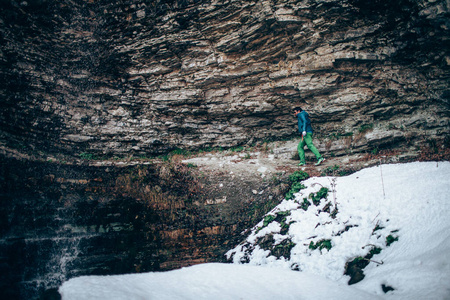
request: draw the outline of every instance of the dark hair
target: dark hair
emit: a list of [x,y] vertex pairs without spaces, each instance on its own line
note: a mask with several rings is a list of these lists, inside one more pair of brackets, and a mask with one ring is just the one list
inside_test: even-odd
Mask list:
[[293,111],[300,111],[301,113],[302,109],[303,108],[298,107],[295,107],[294,106]]

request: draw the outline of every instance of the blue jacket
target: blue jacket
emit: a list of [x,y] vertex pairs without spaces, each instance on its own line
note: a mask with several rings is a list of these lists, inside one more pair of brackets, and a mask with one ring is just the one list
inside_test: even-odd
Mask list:
[[311,122],[309,116],[307,112],[303,110],[297,115],[298,121],[298,129],[301,134],[304,131],[311,133],[313,133],[313,128],[312,130]]

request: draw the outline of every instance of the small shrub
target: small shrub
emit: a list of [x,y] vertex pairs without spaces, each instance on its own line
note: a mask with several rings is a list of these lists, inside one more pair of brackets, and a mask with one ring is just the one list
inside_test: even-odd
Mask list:
[[316,194],[312,193],[309,196],[310,199],[312,199],[314,205],[317,206],[320,204],[321,200],[322,199],[326,199],[328,195],[328,188],[322,187]]
[[353,136],[353,132],[347,132],[343,134],[340,135],[344,137],[349,137]]
[[282,230],[287,232],[288,229],[290,224],[287,224],[286,221],[287,219],[285,218],[291,214],[291,212],[289,211],[284,211],[280,212],[277,212],[276,215],[269,215],[265,216],[263,221],[263,225],[262,227],[257,229],[256,233],[260,231],[263,228],[267,226],[272,222],[274,221],[279,222],[282,228]]
[[285,234],[287,233],[289,229],[290,223],[286,223],[287,219],[287,215],[288,217],[291,213],[292,212],[288,210],[286,211],[277,212],[276,216],[275,221],[280,223],[281,227],[280,235],[281,234]]
[[339,139],[340,134],[339,136],[339,134],[334,132],[334,133],[329,134],[329,139],[337,139],[335,140]]
[[191,153],[187,150],[184,149],[178,148],[174,150],[169,153],[169,155],[173,156],[175,155],[179,155],[187,157],[187,155],[188,157]]
[[298,182],[292,185],[290,190],[286,195],[286,200],[290,200],[294,198],[294,194],[298,192],[302,189],[303,189],[307,188],[300,182]]
[[326,212],[330,214],[330,207],[333,205],[331,204],[333,203],[329,202],[323,207],[322,211],[325,212]]
[[230,148],[230,151],[233,152],[240,152],[244,151],[244,147],[242,146],[236,146],[238,147],[234,147]]
[[286,224],[287,216],[291,215],[291,211],[287,210],[288,211],[284,211],[278,212],[277,211],[276,216],[274,220],[280,224],[282,228],[287,227],[290,225]]
[[336,171],[340,168],[338,165],[334,165],[333,167],[330,166],[322,170],[324,171],[321,172],[321,176],[335,176]]
[[355,172],[356,171],[352,168],[341,168],[340,166],[336,165],[332,166],[334,167],[329,166],[329,167],[323,169],[321,173],[321,176],[344,176],[349,175]]
[[331,240],[325,239],[327,240],[321,240],[316,243],[315,243],[312,241],[310,242],[309,249],[314,250],[318,248],[320,250],[324,249],[325,247],[328,251],[329,250],[332,248]]
[[338,213],[338,210],[337,205],[334,210],[330,213],[330,217],[334,219],[334,217],[335,219]]
[[332,139],[339,140],[341,138],[349,137],[353,136],[353,132],[346,132],[342,133],[334,132],[335,133],[331,133],[328,137],[329,139],[334,140]]
[[433,139],[428,139],[427,142],[428,145],[430,150],[435,154],[437,154],[439,151],[439,149],[437,141]]
[[301,181],[306,179],[310,177],[309,176],[306,172],[302,171],[296,171],[288,177],[291,182],[291,187],[289,191],[285,196],[286,200],[290,200],[294,198],[294,194],[298,192],[302,189],[306,188],[301,182]]
[[339,170],[337,175],[340,176],[345,176],[355,173],[355,170],[352,168],[347,168]]
[[286,239],[279,244],[274,247],[271,254],[278,258],[283,257],[289,259],[290,257],[292,248],[295,246],[295,243],[288,239]]
[[370,255],[369,259],[373,257],[373,255],[376,255],[381,253],[382,249],[378,247],[375,247],[371,249],[368,255],[369,257]]
[[309,178],[309,174],[303,171],[295,171],[293,174],[289,175],[289,179],[292,183],[296,183],[297,182],[302,181]]
[[305,211],[309,210],[308,209],[311,204],[306,198],[304,198],[302,203],[300,207]]
[[301,190],[302,189],[306,188],[302,183],[298,182],[294,184],[291,188],[291,190],[295,193]]
[[398,241],[398,237],[395,237],[391,235],[388,235],[386,238],[386,246],[389,247],[393,242]]
[[280,234],[284,235],[285,234],[289,231],[289,228],[291,223],[286,223],[286,216],[280,223],[281,227]]
[[268,226],[268,224],[270,224],[274,219],[275,221],[276,216],[270,215],[268,215],[264,217],[263,226],[264,227]]
[[372,129],[373,129],[373,124],[365,124],[363,125],[357,130],[361,133],[363,133],[368,131]]
[[82,153],[79,154],[79,155],[81,159],[88,160],[92,160],[96,159],[94,154],[90,153],[84,152]]
[[380,230],[384,229],[383,225],[382,227],[378,222],[373,230],[373,233],[379,230]]

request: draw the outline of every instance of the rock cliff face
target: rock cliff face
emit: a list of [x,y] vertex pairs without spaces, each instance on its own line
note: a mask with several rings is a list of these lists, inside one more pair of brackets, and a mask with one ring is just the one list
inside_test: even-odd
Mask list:
[[[233,186],[222,171],[213,177],[200,176],[198,170],[176,162],[145,163],[99,166],[75,165],[0,158],[0,299],[42,299],[45,290],[57,288],[62,282],[76,276],[87,275],[106,275],[170,270],[200,263],[225,261],[224,254],[231,246],[240,242],[240,233],[254,224],[264,214],[283,199],[283,191],[272,181],[238,179],[239,186]],[[253,193],[251,189],[257,189],[259,193]]]
[[[0,17],[2,48],[0,53],[2,106],[0,117],[2,146],[21,150],[62,151],[73,154],[84,152],[107,154],[156,154],[176,148],[193,149],[218,146],[227,147],[260,141],[287,138],[297,133],[290,108],[298,104],[309,110],[323,151],[338,153],[365,150],[387,146],[416,145],[427,139],[448,143],[449,113],[449,2],[442,0],[419,0],[372,1],[350,0],[259,1],[135,0],[109,1],[36,1],[5,1]],[[346,137],[344,141],[336,141],[336,137]]]

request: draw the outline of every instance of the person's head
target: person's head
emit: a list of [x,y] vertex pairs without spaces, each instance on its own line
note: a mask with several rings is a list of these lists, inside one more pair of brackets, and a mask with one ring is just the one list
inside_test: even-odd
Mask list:
[[293,107],[293,111],[295,115],[296,116],[298,116],[296,115],[302,111],[302,108],[300,107],[295,107],[294,109]]

